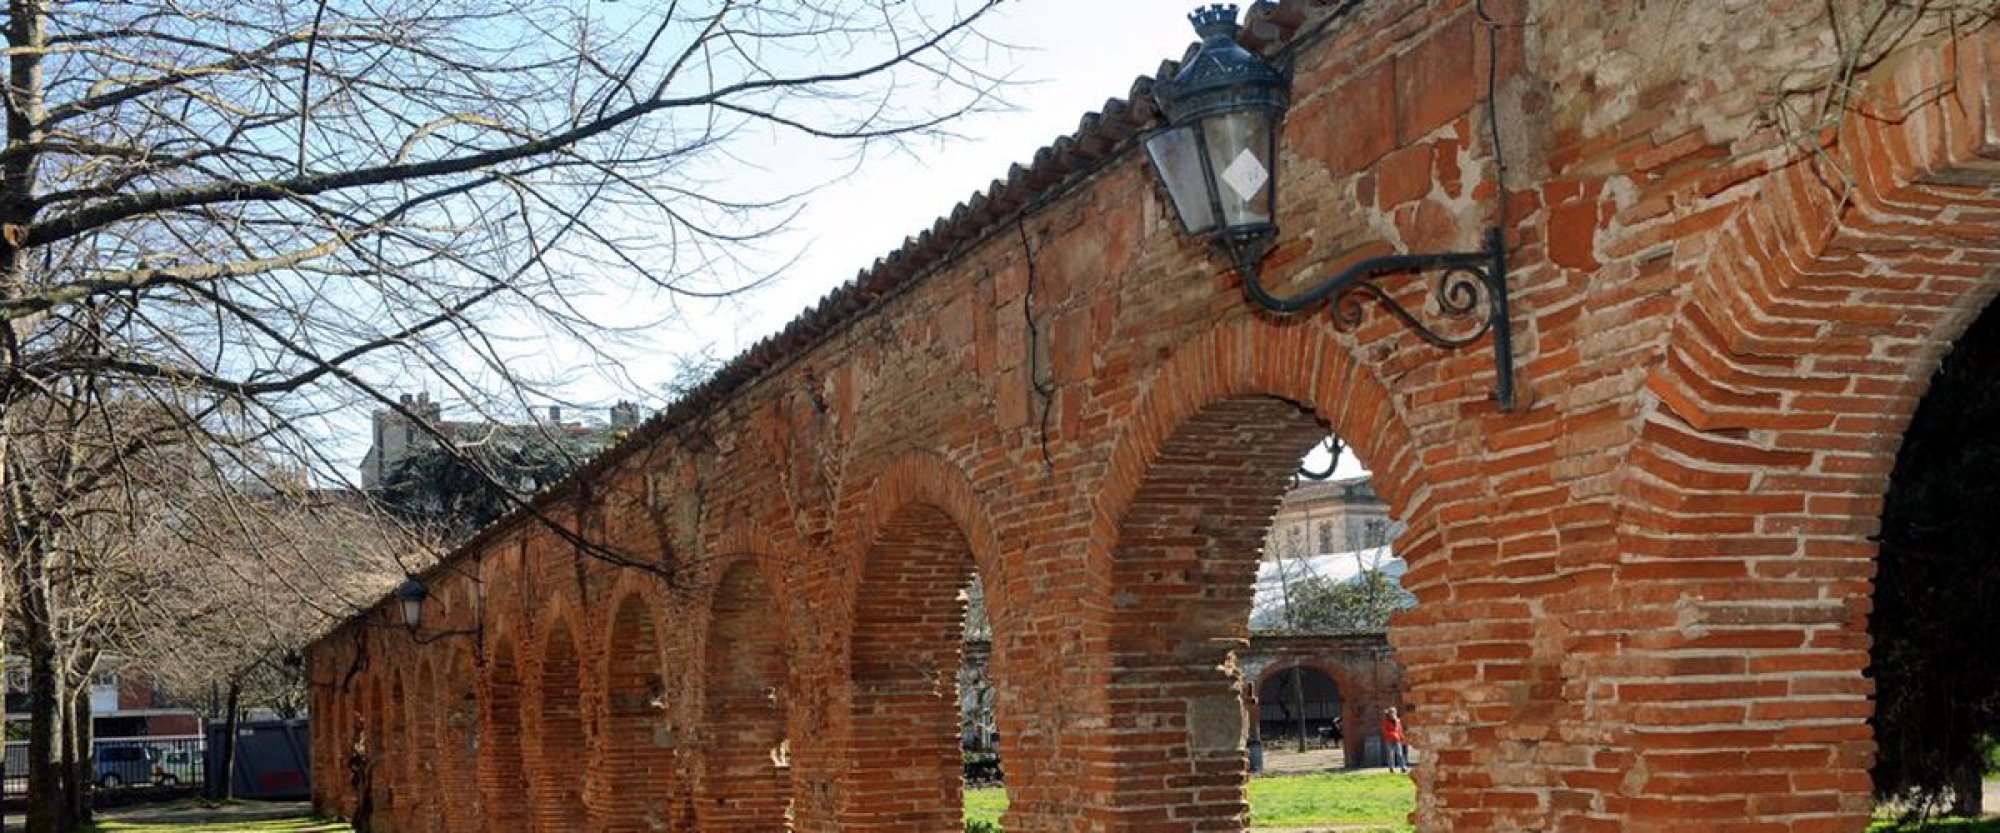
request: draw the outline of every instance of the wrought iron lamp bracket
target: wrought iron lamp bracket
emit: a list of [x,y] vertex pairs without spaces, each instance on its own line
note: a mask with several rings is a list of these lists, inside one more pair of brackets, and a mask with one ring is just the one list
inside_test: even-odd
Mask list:
[[[1422,340],[1439,348],[1456,350],[1472,345],[1491,333],[1495,358],[1496,381],[1494,395],[1502,411],[1514,411],[1516,401],[1507,287],[1506,249],[1499,228],[1486,231],[1483,251],[1387,255],[1363,260],[1323,280],[1301,294],[1288,297],[1275,296],[1262,284],[1259,265],[1263,255],[1262,247],[1226,245],[1244,282],[1245,294],[1260,307],[1279,314],[1296,314],[1310,311],[1329,300],[1335,322],[1344,327],[1359,325],[1363,314],[1362,301],[1371,298]],[[1434,330],[1377,283],[1380,278],[1420,274],[1442,270],[1443,275],[1432,290],[1440,311],[1448,317],[1462,317],[1478,312],[1483,301],[1485,311],[1475,330],[1455,337]]]
[[477,639],[481,634],[478,629],[460,629],[456,630],[437,631],[426,634],[415,631],[411,631],[411,638],[414,643],[420,645],[428,645],[448,638],[461,637],[467,637]]

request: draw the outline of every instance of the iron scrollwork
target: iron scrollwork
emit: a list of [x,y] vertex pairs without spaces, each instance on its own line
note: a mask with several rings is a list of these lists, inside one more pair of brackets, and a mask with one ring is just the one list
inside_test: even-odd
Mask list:
[[[1495,397],[1502,411],[1513,411],[1516,402],[1507,293],[1505,249],[1499,229],[1488,229],[1483,251],[1387,255],[1360,261],[1298,295],[1289,297],[1276,297],[1260,282],[1258,253],[1238,252],[1235,260],[1248,297],[1260,307],[1283,315],[1309,311],[1330,300],[1335,322],[1344,328],[1358,325],[1362,321],[1364,301],[1374,301],[1425,342],[1444,349],[1459,349],[1478,342],[1491,332],[1494,341],[1496,376]],[[1374,281],[1389,275],[1415,275],[1439,270],[1444,272],[1431,290],[1442,315],[1459,318],[1477,313],[1483,300],[1486,313],[1471,332],[1453,336],[1435,331]]]
[[1324,481],[1332,478],[1338,468],[1339,460],[1345,449],[1341,440],[1336,436],[1329,435],[1321,446],[1330,455],[1330,459],[1325,470],[1313,470],[1302,465],[1297,472],[1298,476],[1303,479],[1313,481]]

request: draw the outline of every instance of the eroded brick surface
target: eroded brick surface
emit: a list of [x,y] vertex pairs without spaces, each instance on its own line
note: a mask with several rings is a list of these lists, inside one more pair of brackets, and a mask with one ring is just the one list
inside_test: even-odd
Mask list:
[[[1116,108],[1051,159],[1097,158],[1077,174],[1050,160],[997,187],[815,314],[825,332],[761,349],[705,409],[655,426],[541,506],[641,568],[614,566],[530,521],[503,525],[428,577],[451,602],[429,627],[475,634],[414,643],[384,606],[313,647],[316,802],[388,830],[948,830],[955,591],[975,569],[988,590],[1011,831],[1234,831],[1244,823],[1241,687],[1228,650],[1243,638],[1258,538],[1300,451],[1331,427],[1360,453],[1406,532],[1396,541],[1419,605],[1394,622],[1413,745],[1424,751],[1417,822],[1424,830],[1861,830],[1869,814],[1866,630],[1876,517],[1902,427],[1948,343],[1998,289],[2000,30],[1919,26],[1856,78],[1843,117],[1801,125],[1780,106],[1838,55],[1823,3],[1486,3],[1501,28],[1496,106],[1511,173],[1499,186],[1486,121],[1486,25],[1466,2],[1372,2],[1322,29],[1320,4],[1285,2],[1271,20],[1304,23],[1280,194],[1286,235],[1266,271],[1284,289],[1370,253],[1471,245],[1506,200],[1522,410],[1494,407],[1489,349],[1436,353],[1377,313],[1356,328],[1255,314],[1202,246],[1181,238],[1139,153],[1109,150],[1151,116],[1144,102]],[[469,734],[478,751],[445,764]],[[1395,297],[1422,306],[1411,281]]]

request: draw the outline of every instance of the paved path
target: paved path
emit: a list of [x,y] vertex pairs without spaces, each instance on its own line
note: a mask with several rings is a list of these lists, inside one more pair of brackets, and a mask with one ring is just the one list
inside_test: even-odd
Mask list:
[[1264,759],[1264,773],[1273,775],[1288,774],[1298,774],[1341,770],[1345,764],[1344,754],[1340,748],[1322,749],[1310,749],[1304,753],[1296,752],[1293,745],[1280,749],[1267,746]]

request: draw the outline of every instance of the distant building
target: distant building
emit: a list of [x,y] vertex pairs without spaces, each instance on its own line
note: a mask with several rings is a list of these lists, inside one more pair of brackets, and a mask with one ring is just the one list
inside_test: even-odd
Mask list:
[[1264,632],[1291,629],[1291,588],[1312,579],[1350,582],[1371,571],[1378,571],[1398,583],[1407,567],[1390,546],[1402,526],[1389,517],[1387,504],[1373,490],[1366,476],[1316,482],[1300,481],[1284,496],[1265,540],[1260,561],[1250,623],[1253,631]]
[[[160,700],[157,688],[143,671],[127,666],[114,658],[102,662],[103,667],[90,680],[90,706],[94,713],[154,709]],[[5,713],[25,715],[28,711],[29,673],[28,660],[25,656],[9,655],[0,660],[4,665]]]
[[459,443],[475,443],[501,437],[530,437],[539,434],[581,441],[598,446],[608,446],[624,433],[636,427],[642,418],[637,404],[621,401],[610,409],[608,422],[566,421],[560,406],[549,406],[544,419],[520,423],[504,423],[488,421],[450,421],[443,419],[441,404],[431,400],[428,393],[400,396],[401,410],[385,408],[374,412],[371,445],[361,465],[362,488],[373,490],[383,485],[406,458],[437,445],[433,431]]
[[1264,561],[1375,549],[1389,544],[1399,529],[1389,516],[1387,504],[1374,492],[1367,476],[1314,482],[1304,481],[1295,486],[1283,498],[1265,540],[1262,555]]

